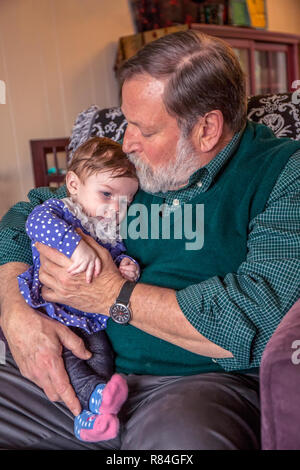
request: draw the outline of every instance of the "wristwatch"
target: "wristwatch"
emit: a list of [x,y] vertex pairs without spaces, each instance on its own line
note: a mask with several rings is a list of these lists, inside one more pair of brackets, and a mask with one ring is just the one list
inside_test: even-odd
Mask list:
[[131,294],[133,290],[136,285],[136,282],[126,281],[123,285],[117,298],[114,304],[111,306],[109,311],[111,319],[115,322],[122,325],[127,325],[132,317],[131,311],[129,307],[129,301]]

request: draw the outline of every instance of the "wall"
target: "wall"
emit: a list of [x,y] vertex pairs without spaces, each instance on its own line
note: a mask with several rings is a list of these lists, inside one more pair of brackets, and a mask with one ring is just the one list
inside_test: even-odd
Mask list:
[[[5,80],[7,92],[6,105],[0,104],[0,218],[7,209],[18,200],[25,199],[28,191],[33,185],[33,179],[29,139],[40,138],[62,137],[69,135],[76,116],[80,111],[95,103],[102,107],[118,104],[118,91],[113,69],[118,37],[134,33],[134,28],[127,0],[0,0],[0,80]],[[269,30],[299,33],[300,0],[267,0],[269,23]]]
[[26,198],[27,191],[33,187],[33,179],[29,139],[69,136],[75,118],[78,113],[92,104],[97,104],[101,107],[118,105],[118,89],[113,70],[118,37],[134,33],[134,28],[127,0],[0,0],[0,79],[6,82],[6,104],[0,104],[0,218],[13,203]]
[[266,0],[267,9],[268,15],[268,30],[273,31],[289,33],[294,34],[300,34],[300,26],[299,22],[300,18],[300,0]]

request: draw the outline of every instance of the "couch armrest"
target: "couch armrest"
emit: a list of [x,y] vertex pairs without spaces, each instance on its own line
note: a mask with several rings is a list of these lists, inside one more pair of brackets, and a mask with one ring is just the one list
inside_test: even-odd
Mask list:
[[261,425],[262,439],[262,449],[269,450],[284,450],[288,449],[295,450],[300,448],[300,435],[299,431],[300,415],[300,362],[300,339],[300,298],[289,311],[279,325],[267,345],[262,358],[260,370],[260,383],[261,405],[262,421]]

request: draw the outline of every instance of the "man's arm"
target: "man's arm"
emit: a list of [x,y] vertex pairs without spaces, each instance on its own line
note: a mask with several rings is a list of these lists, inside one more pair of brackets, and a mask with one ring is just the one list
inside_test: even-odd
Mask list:
[[65,188],[60,188],[54,193],[48,188],[40,188],[29,191],[29,202],[20,202],[13,206],[2,219],[0,225],[0,324],[14,358],[23,375],[33,381],[44,390],[50,400],[63,400],[74,414],[80,413],[80,405],[71,386],[63,365],[61,355],[62,343],[69,347],[77,356],[86,359],[91,355],[86,351],[80,338],[63,325],[42,315],[29,307],[20,293],[17,280],[17,276],[26,270],[32,262],[32,257],[30,241],[25,232],[25,222],[32,209],[51,197],[66,197]]
[[[90,237],[81,232],[82,237],[98,254],[101,259],[102,270],[99,278],[94,278],[92,284],[86,285],[84,275],[80,274],[72,277],[65,272],[69,266],[70,262],[65,256],[50,247],[37,243],[36,246],[40,253],[41,264],[40,279],[44,286],[42,293],[46,301],[64,303],[82,310],[109,315],[109,308],[115,301],[124,281],[107,250],[100,246]],[[189,323],[180,309],[176,299],[176,292],[171,289],[142,284],[138,284],[133,291],[131,298],[131,305],[133,316],[131,324],[150,334],[158,337],[197,354],[213,357],[232,357],[231,353],[221,348],[204,337]]]
[[131,297],[131,305],[133,313],[132,325],[152,335],[174,344],[194,353],[214,358],[227,358],[232,357],[232,353],[224,349],[210,341],[197,331],[186,318],[180,308],[176,298],[176,291],[170,289],[154,286],[142,284],[138,284],[135,288]]
[[67,327],[41,314],[28,306],[19,291],[17,280],[17,276],[29,267],[23,263],[14,262],[0,266],[0,288],[1,328],[6,338],[11,352],[22,374],[42,388],[51,401],[63,401],[76,416],[80,411],[80,404],[70,383],[66,372],[61,354],[63,344],[70,349],[79,357],[86,359],[91,356],[86,350],[81,339],[72,333]]

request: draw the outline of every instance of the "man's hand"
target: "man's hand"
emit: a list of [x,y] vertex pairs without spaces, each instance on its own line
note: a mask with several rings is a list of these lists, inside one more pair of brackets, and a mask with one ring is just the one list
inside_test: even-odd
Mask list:
[[1,267],[0,271],[1,291],[1,327],[9,345],[10,350],[22,374],[27,378],[43,389],[50,401],[63,401],[74,415],[79,414],[81,409],[80,404],[70,383],[61,354],[63,345],[81,359],[88,359],[92,355],[86,349],[82,340],[65,326],[54,320],[50,319],[28,306],[19,291],[16,276],[26,269],[20,270],[21,263],[10,263]]
[[103,314],[108,316],[110,307],[114,302],[124,282],[124,280],[112,259],[110,253],[104,248],[98,245],[93,238],[84,234],[80,230],[80,234],[84,241],[95,251],[101,262],[101,273],[99,277],[94,278],[90,284],[86,284],[85,273],[80,273],[72,276],[67,272],[72,262],[66,256],[54,249],[39,243],[34,244],[40,253],[41,268],[39,274],[40,281],[44,286],[42,289],[42,295],[44,299],[50,302],[56,302],[65,304],[86,312],[97,313]]

